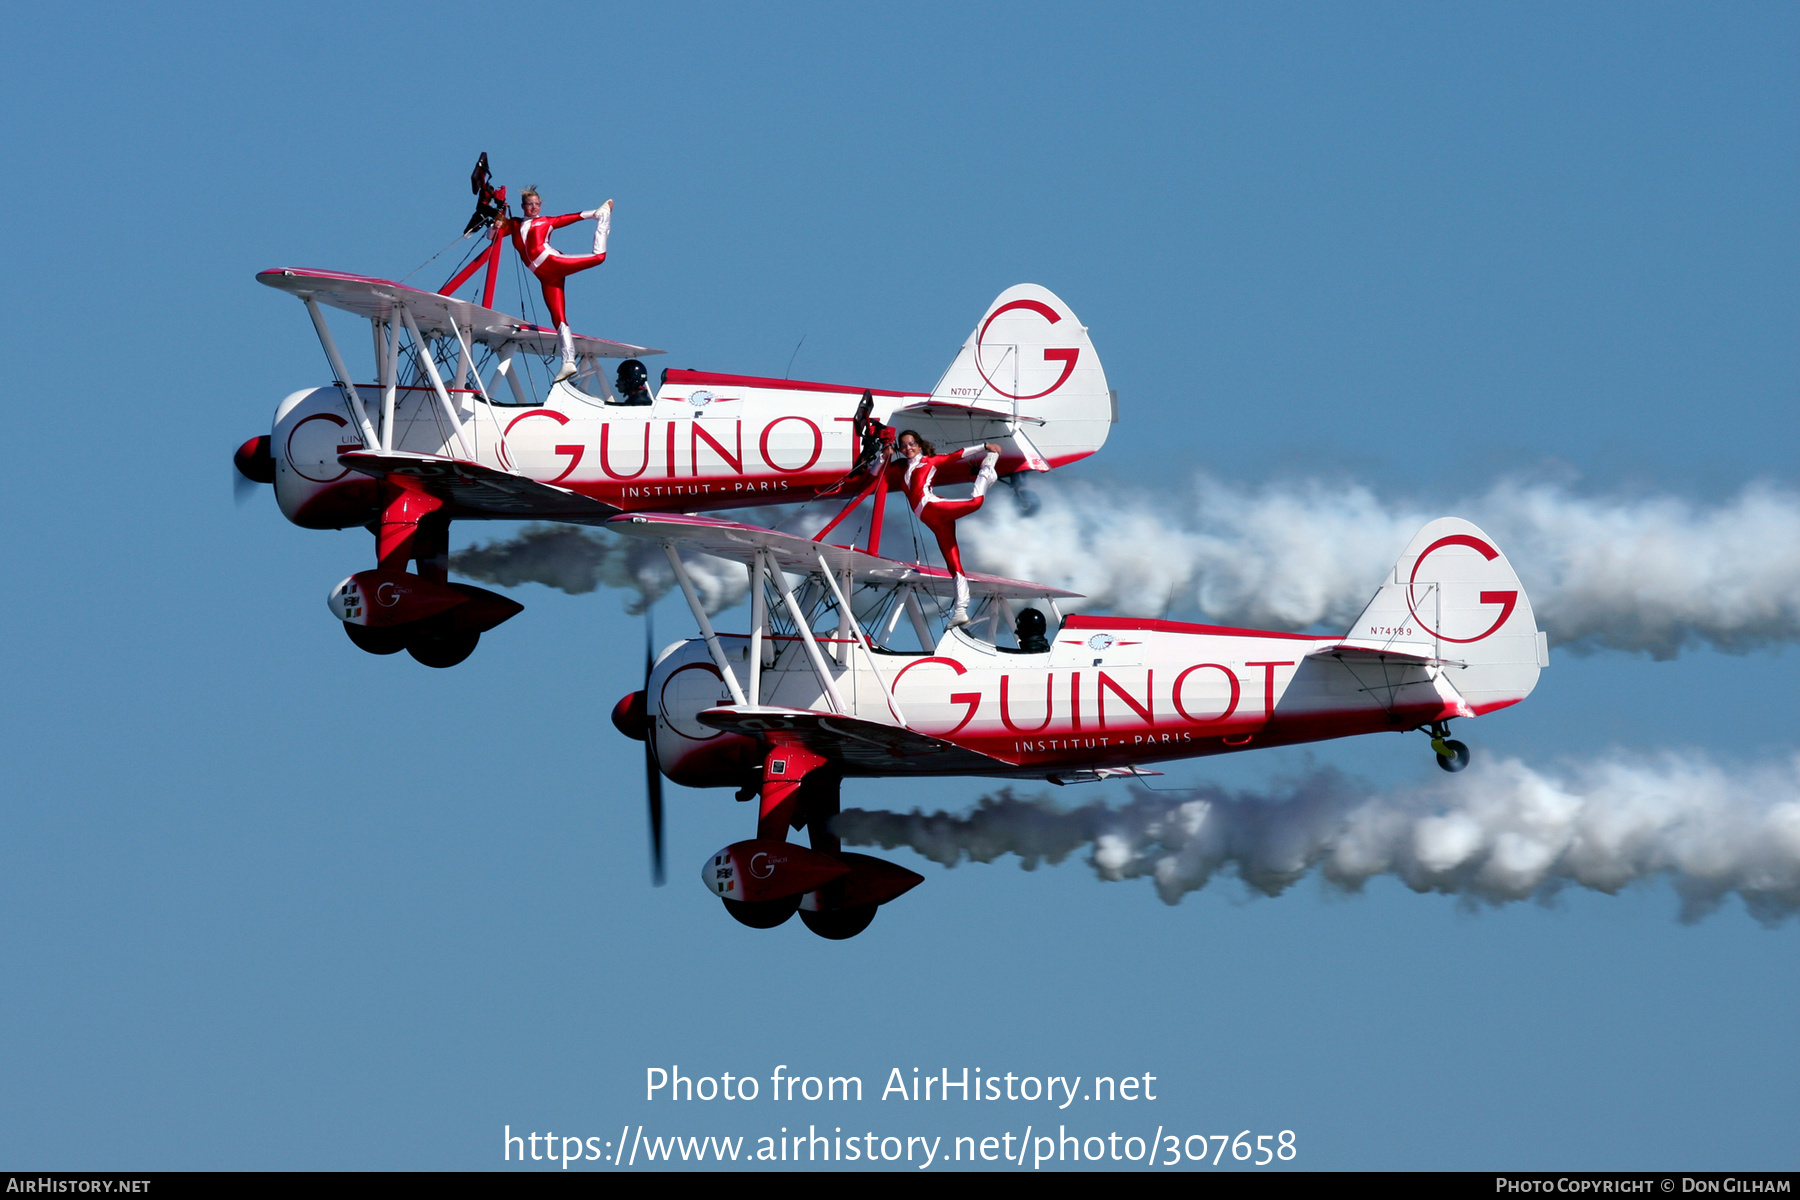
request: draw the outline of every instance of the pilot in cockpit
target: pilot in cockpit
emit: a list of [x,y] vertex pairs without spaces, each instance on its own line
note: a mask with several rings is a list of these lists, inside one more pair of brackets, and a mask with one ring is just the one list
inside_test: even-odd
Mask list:
[[1046,636],[1047,624],[1044,614],[1035,608],[1024,608],[1015,620],[1015,635],[1020,653],[1047,653],[1051,648]]
[[612,403],[625,406],[649,406],[654,402],[647,386],[648,372],[644,364],[638,359],[627,359],[620,364],[616,378],[618,399]]

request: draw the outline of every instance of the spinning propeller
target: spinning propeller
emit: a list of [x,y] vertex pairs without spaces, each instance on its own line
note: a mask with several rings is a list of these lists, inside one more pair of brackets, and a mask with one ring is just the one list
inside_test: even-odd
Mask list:
[[645,610],[646,620],[645,662],[643,699],[646,791],[650,829],[653,884],[661,887],[664,883],[662,778],[657,756],[654,724],[648,713],[648,687],[653,666],[654,651],[653,619],[649,607]]
[[645,660],[643,688],[621,698],[613,708],[611,719],[616,728],[627,736],[644,742],[645,785],[650,827],[652,880],[656,886],[664,884],[662,776],[656,750],[655,721],[648,708],[648,689],[654,662],[654,632],[651,612],[646,608]]

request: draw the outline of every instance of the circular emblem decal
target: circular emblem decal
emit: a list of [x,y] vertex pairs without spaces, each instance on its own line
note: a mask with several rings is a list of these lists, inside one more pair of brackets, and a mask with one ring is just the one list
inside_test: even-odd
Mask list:
[[[1012,358],[1035,338],[1008,340],[1007,330],[1016,320],[1040,318],[1052,326],[1061,322],[1061,316],[1047,304],[1033,299],[1019,299],[996,308],[978,329],[975,345],[975,365],[984,382],[999,395],[1016,401],[1037,399],[1057,390],[1070,378],[1079,357],[1080,347],[1041,348],[1042,362]],[[1006,376],[1015,372],[1022,376],[1015,386],[1025,389],[1046,383],[1039,391],[1010,391],[995,379],[995,375]],[[1032,318],[1008,317],[992,342],[988,341],[991,327],[1005,314],[1032,313]]]
[[1116,639],[1111,634],[1100,633],[1092,636],[1086,641],[1089,648],[1096,651],[1104,651],[1114,644]]

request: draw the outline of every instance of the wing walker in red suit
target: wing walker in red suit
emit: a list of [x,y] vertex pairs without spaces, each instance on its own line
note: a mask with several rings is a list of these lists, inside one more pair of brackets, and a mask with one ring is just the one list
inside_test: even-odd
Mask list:
[[[905,461],[902,483],[914,513],[935,535],[946,566],[954,576],[954,609],[949,625],[958,626],[968,624],[969,588],[960,557],[955,530],[956,521],[982,508],[988,487],[997,480],[996,464],[1001,448],[993,442],[945,454],[932,453],[933,447],[910,429],[899,434],[898,445]],[[939,467],[980,457],[971,497],[963,500],[946,500],[935,495],[930,488]]]
[[[558,333],[561,351],[561,367],[555,378],[559,382],[573,376],[577,369],[571,332],[566,317],[564,283],[569,275],[604,263],[613,205],[611,198],[596,209],[556,216],[541,216],[542,200],[534,187],[522,193],[523,217],[499,216],[495,223],[500,234],[510,233],[521,259],[538,279],[551,320]],[[569,256],[556,251],[549,242],[552,230],[583,220],[595,220],[593,254],[586,256]]]

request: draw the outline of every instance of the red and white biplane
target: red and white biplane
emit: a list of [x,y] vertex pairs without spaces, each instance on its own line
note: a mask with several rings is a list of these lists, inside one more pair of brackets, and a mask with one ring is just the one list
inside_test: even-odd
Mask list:
[[[702,635],[669,647],[647,668],[645,688],[618,701],[612,718],[622,733],[645,740],[653,844],[660,874],[660,776],[691,787],[728,787],[759,803],[756,836],[721,848],[702,868],[703,882],[738,920],[758,928],[780,924],[797,911],[813,931],[829,939],[855,936],[884,904],[922,881],[914,872],[868,855],[843,852],[830,825],[845,777],[958,775],[1071,783],[1145,774],[1148,763],[1385,731],[1426,730],[1441,767],[1462,770],[1469,750],[1448,736],[1447,722],[1512,706],[1531,692],[1548,654],[1529,602],[1508,561],[1481,530],[1456,518],[1434,520],[1416,535],[1354,625],[1340,636],[1318,636],[1098,615],[1061,615],[1058,603],[1072,594],[1018,580],[972,574],[977,619],[958,628],[943,620],[953,588],[943,569],[707,516],[639,512],[610,519],[620,532],[661,541]],[[749,631],[719,633],[703,610],[677,546],[743,562],[752,582]],[[1019,605],[1049,610],[1047,649],[1003,645]],[[810,850],[787,842],[788,831],[809,828]]]
[[[668,369],[650,405],[619,404],[598,364],[663,353],[653,348],[575,335],[581,369],[574,378],[552,384],[543,363],[557,352],[557,332],[470,301],[372,278],[319,270],[277,269],[259,273],[258,281],[303,300],[334,375],[333,384],[296,391],[278,404],[271,433],[245,442],[234,459],[245,478],[272,484],[282,512],[296,525],[324,530],[364,526],[376,531],[376,567],[343,580],[329,602],[355,644],[376,654],[407,650],[429,666],[451,666],[471,653],[481,633],[521,610],[508,598],[447,579],[448,529],[452,520],[523,519],[601,525],[620,514],[651,509],[690,512],[880,493],[897,486],[874,431],[901,424],[943,444],[997,443],[999,476],[1047,470],[1087,457],[1104,445],[1117,406],[1086,330],[1057,296],[1035,284],[1012,287],[995,299],[933,391],[915,392]],[[369,320],[374,354],[372,378],[355,382],[321,310],[323,304]],[[939,483],[967,482],[973,466],[941,468]]]

